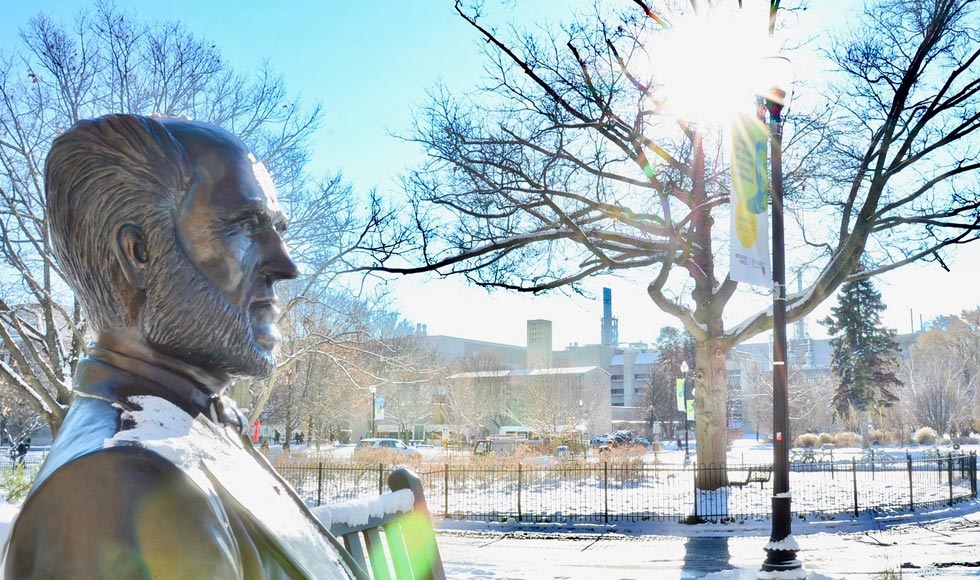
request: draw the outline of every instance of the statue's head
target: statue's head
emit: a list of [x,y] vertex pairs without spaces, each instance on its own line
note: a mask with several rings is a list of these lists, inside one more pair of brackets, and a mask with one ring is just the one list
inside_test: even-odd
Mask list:
[[273,350],[279,340],[274,282],[298,275],[281,237],[286,225],[269,173],[240,140],[218,127],[199,122],[124,115],[111,115],[80,122],[54,141],[45,166],[48,219],[55,255],[95,331],[136,328],[151,347],[166,355],[210,371],[240,376],[267,376],[274,367]]

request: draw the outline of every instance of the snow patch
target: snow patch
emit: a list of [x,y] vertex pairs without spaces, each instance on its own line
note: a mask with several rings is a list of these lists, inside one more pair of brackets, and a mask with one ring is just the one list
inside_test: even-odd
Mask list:
[[411,490],[404,489],[382,495],[378,497],[352,500],[326,506],[321,506],[310,509],[327,529],[334,523],[353,527],[366,525],[372,517],[381,518],[387,515],[410,512],[414,506],[414,495]]
[[799,551],[800,547],[792,534],[779,541],[770,541],[765,545],[764,550],[771,551]]
[[[104,448],[134,445],[147,447],[179,466],[187,468],[197,463],[195,455],[188,443],[188,438],[193,438],[196,432],[208,431],[201,422],[197,422],[186,412],[169,402],[157,397],[137,396],[128,400],[142,410],[135,411],[124,410],[121,415],[122,424],[131,423],[133,427],[119,432],[104,441]],[[206,436],[212,433],[199,433]]]

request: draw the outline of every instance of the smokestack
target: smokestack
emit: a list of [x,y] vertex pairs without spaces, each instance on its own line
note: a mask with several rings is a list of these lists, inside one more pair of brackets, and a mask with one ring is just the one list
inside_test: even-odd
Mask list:
[[610,288],[603,288],[603,316],[601,322],[601,344],[604,346],[614,346],[618,344],[618,320],[612,316],[612,294]]

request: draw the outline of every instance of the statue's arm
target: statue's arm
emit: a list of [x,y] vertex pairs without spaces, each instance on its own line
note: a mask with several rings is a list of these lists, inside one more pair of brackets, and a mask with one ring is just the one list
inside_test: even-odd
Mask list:
[[115,448],[98,452],[73,461],[52,474],[26,501],[12,529],[4,564],[5,577],[21,579],[59,578],[116,580],[178,578],[239,579],[243,576],[241,558],[225,512],[214,493],[207,493],[193,483],[185,473],[154,453],[138,448]]

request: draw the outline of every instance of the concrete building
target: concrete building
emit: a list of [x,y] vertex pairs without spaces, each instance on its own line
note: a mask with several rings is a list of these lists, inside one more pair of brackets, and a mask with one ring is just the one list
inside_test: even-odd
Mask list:
[[536,319],[538,320],[527,320],[527,343],[526,367],[533,369],[539,368],[543,369],[551,367],[552,353],[552,324],[551,320]]

